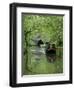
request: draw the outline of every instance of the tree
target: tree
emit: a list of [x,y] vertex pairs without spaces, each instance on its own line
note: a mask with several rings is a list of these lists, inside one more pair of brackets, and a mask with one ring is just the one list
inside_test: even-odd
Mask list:
[[22,27],[24,34],[24,46],[26,54],[25,53],[26,59],[26,65],[25,63],[27,69],[28,61],[28,52],[30,49],[29,45],[34,43],[32,41],[32,40],[30,39],[35,38],[36,34],[40,34],[40,35],[44,42],[49,41],[47,42],[51,41],[49,42],[54,43],[58,46],[62,46],[63,44],[63,16],[51,15],[29,15],[23,14],[22,17],[22,25],[23,23]]

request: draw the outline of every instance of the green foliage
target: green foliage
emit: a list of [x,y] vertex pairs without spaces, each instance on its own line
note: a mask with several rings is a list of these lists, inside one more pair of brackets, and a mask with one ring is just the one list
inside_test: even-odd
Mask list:
[[[63,46],[63,16],[59,16],[47,15],[24,15],[23,13],[23,20],[24,24],[23,22],[24,26],[24,28],[23,26],[25,34],[29,34],[30,38],[29,36],[29,39],[34,38],[36,34],[40,34],[40,35],[44,41],[49,41],[56,44],[57,45],[61,46],[62,44]],[[61,44],[58,43],[62,42],[61,43]]]
[[[35,59],[35,58],[34,54],[33,56],[31,50],[37,48],[34,46],[33,45],[34,43],[32,39],[33,39],[37,36],[35,35],[40,35],[42,40],[43,40],[44,44],[46,42],[55,43],[56,47],[63,47],[63,16],[53,15],[40,15],[26,14],[22,14],[22,22],[23,38],[24,36],[23,43],[23,49],[25,50],[23,50],[25,54],[24,53],[23,68],[23,74],[40,74],[38,73],[43,74],[41,73],[45,74],[58,73],[62,73],[63,71],[63,59],[62,61],[63,57],[62,59],[63,53],[63,48],[61,49],[57,49],[57,58],[56,62],[52,63],[47,62],[46,56],[44,55],[43,54],[40,58],[40,60],[38,63]],[[31,44],[32,46],[30,46]]]

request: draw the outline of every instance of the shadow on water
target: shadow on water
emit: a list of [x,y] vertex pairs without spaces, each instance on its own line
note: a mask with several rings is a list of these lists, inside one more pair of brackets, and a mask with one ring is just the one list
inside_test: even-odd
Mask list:
[[23,74],[28,75],[43,74],[52,74],[63,73],[63,58],[56,55],[51,55],[48,57],[44,54],[39,54],[38,57],[33,54],[31,54],[30,58],[31,56],[31,60],[28,65],[29,69],[30,70],[25,70],[25,73]]

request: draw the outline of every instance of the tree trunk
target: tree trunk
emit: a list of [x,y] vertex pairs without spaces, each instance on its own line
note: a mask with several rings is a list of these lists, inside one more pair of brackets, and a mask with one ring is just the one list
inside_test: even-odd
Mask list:
[[26,69],[28,69],[28,46],[27,35],[25,35],[25,42],[26,46],[25,50],[26,48],[25,52],[26,50],[26,54],[25,65]]

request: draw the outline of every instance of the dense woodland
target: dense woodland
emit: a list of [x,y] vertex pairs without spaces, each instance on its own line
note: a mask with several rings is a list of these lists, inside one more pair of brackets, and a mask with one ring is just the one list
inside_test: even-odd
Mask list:
[[[23,66],[22,68],[23,74],[44,74],[48,73],[46,74],[57,73],[62,73],[63,71],[63,16],[51,15],[36,15],[30,14],[32,15],[26,14],[22,14],[22,24],[23,40],[22,38],[23,42],[23,56],[24,54],[23,61]],[[56,50],[57,52],[56,57],[56,61],[52,63],[47,61],[45,54],[41,54],[41,56],[36,55],[41,58],[38,60],[35,59],[36,54],[32,52],[33,50],[36,51],[36,47],[37,49],[35,42],[36,44],[36,40],[35,40],[37,36],[39,36],[43,42],[44,46],[43,44],[44,47],[39,48],[42,50],[43,48],[45,51],[45,43],[48,42],[51,44],[55,44]]]

